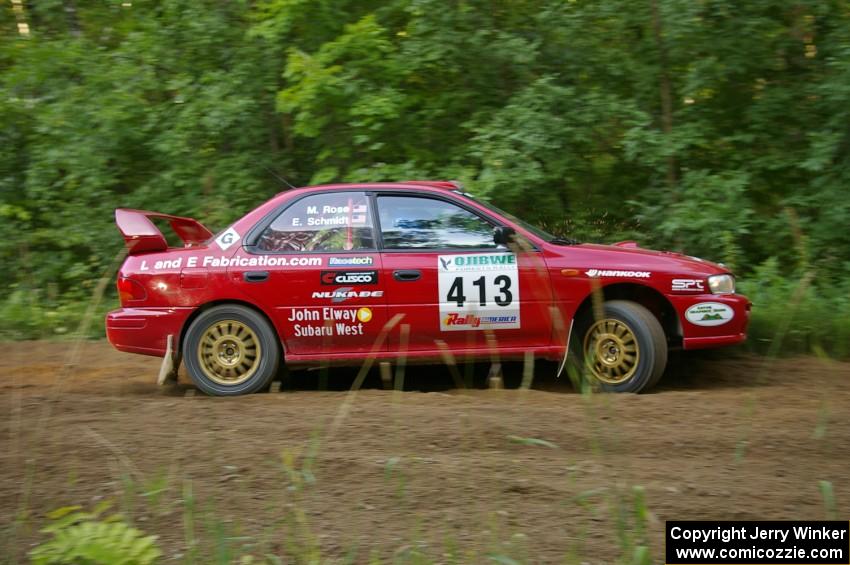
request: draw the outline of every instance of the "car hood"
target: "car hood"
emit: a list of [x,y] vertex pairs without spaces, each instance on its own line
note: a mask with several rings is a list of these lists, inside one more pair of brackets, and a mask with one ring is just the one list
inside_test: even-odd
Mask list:
[[564,266],[593,269],[639,270],[662,273],[685,274],[704,276],[730,272],[728,268],[713,262],[675,252],[640,248],[632,242],[622,242],[617,244],[607,245],[586,243],[569,246],[550,246],[550,251],[559,256],[563,261]]

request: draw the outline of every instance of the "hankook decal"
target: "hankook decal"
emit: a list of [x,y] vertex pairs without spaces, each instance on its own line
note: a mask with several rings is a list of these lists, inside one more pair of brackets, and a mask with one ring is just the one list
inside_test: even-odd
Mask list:
[[584,272],[589,277],[595,278],[596,277],[608,277],[631,278],[651,278],[651,272],[645,271],[617,270],[590,269]]

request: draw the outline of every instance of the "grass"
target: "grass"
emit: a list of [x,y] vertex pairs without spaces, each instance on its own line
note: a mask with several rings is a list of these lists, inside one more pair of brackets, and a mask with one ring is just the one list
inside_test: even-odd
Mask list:
[[[122,463],[115,472],[120,491],[111,500],[121,512],[101,518],[101,511],[83,514],[90,522],[126,524],[124,529],[102,528],[72,529],[76,523],[68,520],[64,527],[49,523],[43,533],[55,537],[57,533],[107,537],[132,528],[145,529],[140,517],[163,515],[178,509],[184,550],[166,557],[180,563],[411,563],[525,563],[534,561],[534,541],[510,524],[500,512],[489,512],[478,527],[487,529],[491,541],[484,547],[469,547],[448,533],[441,544],[427,543],[414,527],[390,554],[352,544],[334,558],[324,553],[317,530],[305,508],[314,492],[324,487],[315,469],[324,434],[334,433],[345,421],[371,362],[365,364],[328,429],[316,431],[303,450],[283,450],[279,460],[280,485],[278,519],[259,532],[251,532],[247,525],[231,522],[216,500],[198,498],[193,480],[175,468],[161,469],[148,476]],[[755,302],[750,341],[752,349],[771,355],[814,352],[823,357],[850,357],[850,286],[844,285],[819,293],[812,284],[813,276],[792,280],[779,276],[777,266],[768,262],[758,270],[756,278],[742,283],[741,288]],[[90,301],[69,301],[45,294],[15,291],[0,304],[0,334],[17,338],[72,338],[78,340],[101,336],[100,318],[113,302],[104,276]],[[618,564],[649,565],[664,549],[651,547],[652,514],[642,485],[613,482],[609,487],[576,493],[571,499],[559,502],[579,508],[589,519],[610,522],[611,542],[616,548]],[[622,448],[611,423],[611,404],[587,386],[580,386],[582,405],[592,429],[591,453],[599,459]],[[410,476],[405,467],[417,458],[413,452],[388,456],[382,472],[387,494],[407,507]],[[3,533],[8,548],[23,532],[44,526],[40,517],[31,515],[26,488],[13,525]],[[744,399],[745,423],[729,433],[738,435],[735,451],[729,456],[736,466],[745,462],[755,413],[751,399]],[[585,563],[587,528],[576,524],[573,547],[563,557],[563,563]],[[532,450],[559,450],[560,446],[544,438],[508,435],[504,442]],[[828,481],[817,482],[826,518],[838,516],[833,485]],[[826,437],[829,407],[823,403],[812,435],[815,442]],[[469,373],[462,376],[452,360],[446,362],[459,388],[471,379]],[[531,388],[534,372],[527,357],[522,389]],[[405,365],[399,363],[393,382],[403,384]],[[156,541],[139,531],[137,536],[152,542],[151,556],[160,551]],[[56,539],[50,538],[35,551],[47,552]],[[115,539],[98,540],[114,549]]]
[[787,278],[780,275],[778,265],[775,261],[768,261],[755,272],[753,277],[740,283],[740,291],[747,295],[753,303],[752,316],[749,331],[748,347],[758,353],[775,356],[794,354],[811,354],[821,352],[834,359],[850,359],[850,281],[819,281],[816,274],[812,273],[796,278]]
[[[489,532],[489,542],[478,548],[465,547],[449,533],[440,545],[424,542],[417,527],[389,554],[352,544],[342,552],[342,557],[331,557],[323,552],[315,527],[310,521],[304,504],[312,491],[323,486],[316,482],[304,483],[305,468],[309,467],[308,456],[298,459],[290,451],[282,453],[281,485],[287,494],[277,524],[258,535],[244,535],[242,527],[225,519],[227,512],[219,508],[214,500],[200,501],[195,494],[192,480],[186,478],[162,484],[162,478],[171,475],[163,470],[144,480],[145,485],[153,485],[181,508],[184,551],[165,556],[168,560],[186,564],[207,563],[225,564],[234,563],[271,564],[284,563],[314,564],[327,563],[421,564],[444,563],[488,563],[517,564],[534,562],[534,543],[526,534],[514,530],[501,512],[490,512],[479,526]],[[109,516],[105,511],[113,506],[110,500],[103,501],[90,512],[78,507],[62,507],[50,514],[43,531],[49,539],[33,550],[33,555],[54,557],[49,563],[75,563],[80,561],[63,559],[63,555],[78,555],[84,550],[93,554],[107,550],[111,560],[129,556],[127,563],[152,563],[153,560],[133,560],[130,554],[144,547],[146,556],[164,554],[154,538],[146,535],[136,517],[160,511],[159,505],[149,497],[137,498],[143,486],[128,480],[123,482],[117,505],[120,511]],[[612,542],[618,545],[621,555],[616,563],[642,565],[652,563],[652,553],[647,540],[650,514],[642,487],[636,486],[624,490],[616,489],[580,494],[574,503],[584,507],[589,518],[602,517],[613,524]],[[586,531],[577,536],[575,549],[564,555],[563,563],[582,563],[586,561],[583,553]],[[395,468],[384,475],[388,490],[396,489],[399,474]],[[80,529],[79,524],[84,521],[96,524],[97,528]],[[62,552],[58,550],[55,537],[63,536]],[[132,510],[124,505],[130,499],[137,500]],[[121,543],[126,543],[127,556],[120,553]],[[121,528],[103,528],[107,524],[121,524]]]

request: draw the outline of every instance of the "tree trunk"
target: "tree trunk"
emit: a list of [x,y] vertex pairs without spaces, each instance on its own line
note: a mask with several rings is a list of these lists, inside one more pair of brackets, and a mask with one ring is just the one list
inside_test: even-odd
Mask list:
[[[672,133],[673,125],[673,113],[672,90],[667,49],[663,37],[663,23],[659,7],[658,0],[650,0],[652,16],[652,23],[655,42],[658,51],[660,68],[659,77],[659,88],[661,103],[661,128],[668,140]],[[667,158],[667,171],[666,178],[668,186],[675,200],[677,196],[677,165],[675,155],[671,153]]]

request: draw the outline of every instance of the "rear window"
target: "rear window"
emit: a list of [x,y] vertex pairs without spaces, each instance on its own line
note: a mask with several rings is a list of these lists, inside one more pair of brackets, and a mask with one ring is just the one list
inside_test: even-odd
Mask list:
[[372,216],[368,196],[361,192],[339,192],[312,195],[299,200],[284,210],[260,235],[257,244],[259,250],[270,252],[352,251],[375,250],[374,232],[372,225]]

